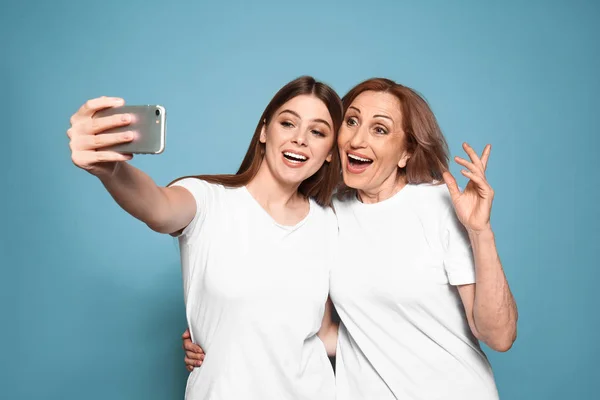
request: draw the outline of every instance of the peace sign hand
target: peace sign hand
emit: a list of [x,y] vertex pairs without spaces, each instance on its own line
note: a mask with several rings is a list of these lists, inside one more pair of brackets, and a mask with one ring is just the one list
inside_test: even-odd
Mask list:
[[448,188],[457,217],[467,230],[475,233],[491,229],[490,222],[491,209],[494,195],[494,191],[489,184],[485,176],[485,173],[491,149],[491,145],[486,145],[480,159],[474,150],[467,143],[463,143],[463,148],[468,155],[471,161],[466,160],[458,156],[453,159],[459,164],[469,170],[460,170],[464,176],[470,179],[463,192],[460,192],[455,179],[449,171],[443,172],[443,178]]

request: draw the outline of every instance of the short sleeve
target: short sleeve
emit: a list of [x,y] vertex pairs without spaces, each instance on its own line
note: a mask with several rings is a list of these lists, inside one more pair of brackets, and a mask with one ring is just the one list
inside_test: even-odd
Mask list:
[[475,264],[472,249],[467,231],[457,217],[453,206],[450,206],[446,215],[444,223],[442,225],[442,236],[444,251],[444,265],[449,281],[451,285],[461,285],[475,283]]
[[195,178],[185,178],[171,184],[170,187],[179,186],[188,190],[194,198],[196,203],[196,212],[193,219],[182,231],[182,232],[173,236],[180,238],[185,238],[193,236],[198,230],[205,218],[210,199],[210,184],[205,181]]

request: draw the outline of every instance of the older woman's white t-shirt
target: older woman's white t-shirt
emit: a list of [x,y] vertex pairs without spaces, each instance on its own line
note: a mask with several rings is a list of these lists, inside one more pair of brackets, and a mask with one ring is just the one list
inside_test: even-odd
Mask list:
[[374,204],[364,204],[355,199],[334,202],[339,226],[339,257],[332,268],[330,294],[342,321],[337,351],[336,365],[337,399],[349,399],[490,400],[498,398],[492,370],[485,355],[470,330],[462,303],[455,285],[475,283],[475,271],[472,253],[466,232],[456,217],[446,185],[408,185],[390,199]]

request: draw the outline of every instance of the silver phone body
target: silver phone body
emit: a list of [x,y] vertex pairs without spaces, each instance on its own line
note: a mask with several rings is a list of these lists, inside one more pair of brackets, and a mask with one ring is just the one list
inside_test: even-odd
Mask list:
[[96,118],[126,113],[133,115],[133,121],[128,125],[108,130],[100,134],[130,131],[134,131],[135,138],[132,142],[107,147],[102,149],[114,151],[121,153],[142,154],[159,154],[163,152],[165,147],[166,125],[166,111],[164,107],[160,105],[125,105],[125,106],[109,108],[101,110],[95,113],[93,117]]

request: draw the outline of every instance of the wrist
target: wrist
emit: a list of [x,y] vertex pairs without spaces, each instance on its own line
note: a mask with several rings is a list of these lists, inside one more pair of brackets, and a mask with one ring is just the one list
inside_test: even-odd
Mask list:
[[122,167],[123,162],[115,162],[109,166],[104,164],[104,168],[100,168],[94,171],[93,173],[101,182],[106,183],[112,180],[118,174]]
[[475,240],[493,240],[494,238],[494,234],[490,224],[489,222],[487,225],[480,229],[469,229],[467,230],[469,237],[472,241]]

